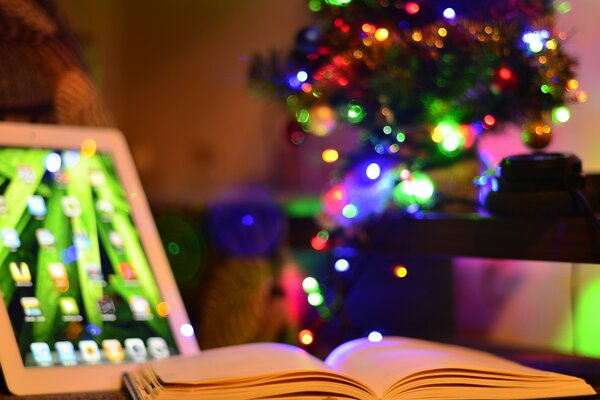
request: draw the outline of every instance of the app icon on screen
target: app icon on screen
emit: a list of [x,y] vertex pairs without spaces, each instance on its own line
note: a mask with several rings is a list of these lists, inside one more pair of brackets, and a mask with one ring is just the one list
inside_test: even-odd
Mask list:
[[58,171],[54,173],[53,173],[52,177],[54,182],[56,182],[57,186],[60,187],[65,187],[68,183],[69,181],[68,174],[62,169]]
[[104,280],[104,276],[100,265],[96,264],[95,264],[90,263],[86,264],[86,269],[88,276],[91,280],[101,281]]
[[129,298],[129,305],[131,310],[133,314],[133,318],[137,320],[148,320],[153,318],[150,307],[148,301],[144,298],[138,295],[134,295]]
[[119,262],[119,269],[122,276],[124,280],[131,281],[136,280],[137,276],[134,269],[133,268],[129,263],[125,262],[121,262],[120,264]]
[[20,300],[25,316],[37,317],[42,315],[42,313],[38,299],[35,297],[22,297]]
[[55,286],[59,291],[64,292],[69,288],[69,284],[67,272],[64,264],[60,262],[51,262],[47,264],[50,276],[53,280]]
[[21,246],[21,242],[18,234],[16,230],[11,228],[6,229],[2,229],[0,232],[4,246],[13,249],[17,249]]
[[75,365],[77,362],[76,352],[72,343],[67,341],[59,341],[55,343],[55,348],[56,352],[61,364],[66,365]]
[[90,183],[93,187],[98,188],[104,186],[106,180],[104,175],[101,171],[97,170],[94,170],[90,171],[89,176]]
[[110,201],[106,200],[98,200],[96,204],[96,207],[101,219],[107,222],[111,220],[113,216],[115,211],[114,207]]
[[126,352],[130,359],[134,361],[145,361],[147,358],[147,351],[145,347],[144,342],[139,338],[130,338],[125,340],[125,346]]
[[88,235],[84,232],[75,232],[73,235],[73,241],[77,249],[82,250],[86,250],[90,249],[91,245],[91,242]]
[[64,151],[62,158],[63,163],[66,167],[71,168],[75,167],[79,162],[81,157],[79,152],[74,150]]
[[33,216],[39,219],[44,217],[46,215],[47,211],[46,205],[43,197],[39,195],[33,195],[28,197],[27,202],[27,208],[29,213]]
[[18,165],[17,168],[17,175],[20,180],[24,183],[32,183],[34,182],[36,178],[34,170],[31,167],[27,165]]
[[30,349],[33,357],[36,363],[40,365],[51,365],[53,360],[52,355],[50,348],[48,344],[44,342],[32,342],[30,345]]
[[115,305],[113,301],[107,294],[103,294],[102,298],[98,299],[98,305],[104,321],[116,321],[116,309]]
[[125,356],[123,349],[120,342],[115,339],[107,339],[102,341],[102,347],[105,355],[108,360],[112,362],[120,362],[124,360]]
[[110,231],[109,236],[109,241],[113,247],[114,247],[119,250],[123,249],[124,243],[124,242],[123,238],[120,233],[119,233],[115,231]]
[[36,238],[38,242],[38,244],[42,247],[50,247],[54,246],[55,242],[55,238],[51,231],[45,228],[40,228],[36,229]]
[[8,207],[6,202],[6,198],[2,195],[0,195],[0,214],[6,214],[8,211]]
[[76,197],[70,196],[66,196],[62,198],[62,205],[63,211],[66,216],[70,218],[76,218],[80,216],[82,212],[81,207],[79,202]]
[[30,270],[28,264],[24,262],[20,262],[18,265],[16,262],[9,262],[9,269],[13,280],[16,286],[23,287],[27,287],[32,286],[32,279]]
[[83,360],[87,363],[98,363],[101,359],[101,355],[98,347],[96,342],[91,340],[83,340],[78,343],[79,349],[81,353]]
[[60,297],[59,300],[59,306],[62,316],[80,316],[80,311],[78,305],[76,301],[73,297]]
[[168,357],[170,354],[166,341],[161,337],[149,337],[147,343],[148,351],[152,357],[156,359],[160,359]]

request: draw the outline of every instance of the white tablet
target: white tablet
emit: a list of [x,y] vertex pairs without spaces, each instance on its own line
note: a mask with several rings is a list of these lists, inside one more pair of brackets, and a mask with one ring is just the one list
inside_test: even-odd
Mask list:
[[191,354],[199,351],[196,342],[124,138],[118,131],[111,129],[0,123],[0,364],[9,390],[16,394],[32,394],[116,390],[120,388],[123,373],[146,361],[178,354]]

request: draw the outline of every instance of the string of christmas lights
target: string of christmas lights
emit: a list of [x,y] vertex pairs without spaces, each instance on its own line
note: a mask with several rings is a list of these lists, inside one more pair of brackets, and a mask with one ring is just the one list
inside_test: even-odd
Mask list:
[[379,215],[391,206],[410,212],[434,205],[436,186],[428,174],[430,170],[476,157],[477,137],[494,131],[509,123],[521,126],[525,143],[534,150],[545,147],[552,138],[551,124],[565,123],[570,117],[569,104],[588,99],[574,75],[575,61],[562,50],[568,35],[555,27],[556,14],[570,11],[570,4],[565,1],[539,0],[441,0],[308,0],[308,6],[315,14],[315,24],[298,32],[293,48],[286,54],[255,55],[250,71],[251,85],[260,92],[281,99],[291,117],[287,130],[291,143],[301,145],[309,134],[321,137],[335,134],[351,136],[349,131],[358,131],[360,138],[353,151],[344,153],[332,147],[322,152],[324,162],[338,164],[338,171],[323,198],[323,224],[330,227],[355,225]]

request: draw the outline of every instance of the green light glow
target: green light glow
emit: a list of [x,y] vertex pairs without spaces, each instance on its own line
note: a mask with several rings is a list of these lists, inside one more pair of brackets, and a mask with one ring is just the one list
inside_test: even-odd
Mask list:
[[458,130],[456,125],[448,122],[443,122],[439,124],[434,130],[439,132],[441,139],[438,143],[438,147],[441,153],[448,157],[452,157],[458,155],[464,144],[464,139]]
[[329,238],[329,232],[325,230],[320,230],[322,231],[318,232],[316,236],[323,241],[327,241]]
[[324,300],[323,296],[319,293],[310,293],[307,298],[309,304],[316,307],[322,305],[324,301]]
[[322,1],[320,0],[310,0],[308,6],[311,11],[316,12],[321,10],[322,6]]
[[578,296],[577,296],[574,319],[574,341],[576,345],[575,350],[577,354],[593,357],[600,357],[600,324],[600,318],[598,318],[598,311],[600,308],[600,265],[583,264],[578,266]]
[[406,137],[406,135],[402,132],[398,132],[396,136],[396,140],[401,143],[405,141]]
[[299,198],[287,201],[284,205],[284,208],[287,215],[293,217],[313,217],[321,212],[321,199],[315,196],[313,197],[299,197]]
[[325,4],[326,3],[333,6],[343,7],[349,4],[353,0],[325,0]]
[[347,118],[349,122],[354,123],[359,123],[365,118],[366,114],[361,106],[357,104],[349,104],[347,110]]
[[571,11],[572,7],[570,3],[567,1],[563,1],[556,6],[556,9],[559,13],[564,14],[565,14]]
[[384,134],[388,135],[391,134],[392,130],[392,128],[388,125],[387,125],[383,127],[383,130]]
[[305,123],[309,121],[310,115],[307,109],[302,109],[298,111],[296,117],[298,122],[301,123]]
[[405,180],[399,183],[393,190],[393,196],[396,203],[403,207],[404,207],[414,204],[426,205],[431,201],[435,192],[435,186],[431,179],[424,173],[416,171],[412,173],[413,180]]
[[167,248],[170,254],[174,255],[178,255],[180,253],[180,249],[179,245],[175,242],[169,242],[167,246]]
[[543,84],[544,85],[541,85],[540,89],[543,93],[547,93],[546,94],[551,92],[551,88],[547,84]]
[[312,277],[308,277],[303,280],[302,285],[303,289],[306,293],[310,293],[313,292],[319,288],[319,285],[316,279]]
[[289,95],[288,97],[287,95],[286,101],[288,105],[288,106],[293,107],[293,106],[297,105],[298,101],[298,97],[294,95]]
[[569,121],[571,114],[570,115],[570,110],[565,106],[561,106],[554,108],[552,112],[552,118],[554,122],[558,124],[560,123],[564,123],[568,121]]
[[356,217],[358,214],[358,210],[356,206],[352,204],[348,204],[343,208],[342,213],[343,216],[350,219]]

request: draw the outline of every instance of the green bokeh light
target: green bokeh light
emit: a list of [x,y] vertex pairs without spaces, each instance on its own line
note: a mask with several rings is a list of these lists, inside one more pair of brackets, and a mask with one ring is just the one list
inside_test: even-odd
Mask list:
[[322,8],[322,1],[320,0],[310,0],[308,6],[311,11],[316,12],[321,10]]
[[345,205],[342,211],[342,215],[347,218],[351,219],[357,216],[358,214],[358,209],[355,205],[351,204]]
[[316,293],[312,293],[308,294],[307,299],[309,304],[316,307],[321,305],[324,303],[324,299],[322,295],[323,294],[318,293],[314,292]]
[[302,124],[308,122],[310,115],[309,111],[305,109],[302,109],[297,112],[296,117],[297,121]]
[[349,4],[353,0],[325,0],[325,4],[326,3],[333,6],[343,7]]
[[552,112],[552,118],[554,122],[554,123],[558,124],[567,122],[570,118],[571,114],[569,108],[565,106],[561,106],[554,108]]
[[356,104],[349,104],[347,108],[347,112],[346,115],[349,122],[354,123],[358,123],[362,121],[365,117],[366,116],[366,112],[364,110],[360,105]]
[[402,207],[406,207],[415,204],[426,205],[432,201],[435,191],[435,186],[433,182],[426,174],[417,171],[412,174],[412,180],[405,180],[399,183],[393,190],[393,196],[396,203]]
[[180,249],[179,245],[175,242],[169,242],[167,246],[168,252],[173,255],[177,255],[180,253]]

